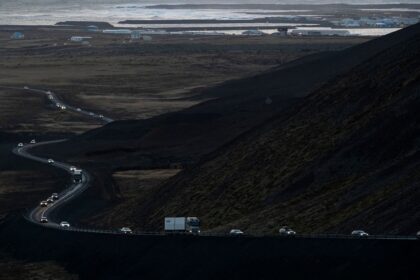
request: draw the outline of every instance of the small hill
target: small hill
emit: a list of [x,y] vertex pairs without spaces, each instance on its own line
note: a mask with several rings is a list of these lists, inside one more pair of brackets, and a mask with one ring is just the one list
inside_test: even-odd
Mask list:
[[[373,233],[389,233],[412,234],[419,230],[420,216],[420,116],[420,24],[409,29],[367,44],[369,46],[412,32],[397,44],[378,52],[346,73],[335,78],[294,106],[214,152],[193,169],[182,172],[149,196],[139,202],[133,217],[146,228],[159,229],[165,216],[178,216],[189,215],[202,217],[204,228],[216,231],[239,227],[248,231],[273,233],[282,225],[286,224],[300,232],[338,232],[347,233],[356,228],[361,228]],[[358,55],[363,46],[346,51],[347,60],[358,59],[351,54]]]

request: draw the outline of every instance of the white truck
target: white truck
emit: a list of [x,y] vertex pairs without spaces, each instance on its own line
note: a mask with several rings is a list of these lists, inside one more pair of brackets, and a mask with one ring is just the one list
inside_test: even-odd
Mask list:
[[200,232],[200,220],[196,217],[165,217],[164,222],[164,229],[166,233],[184,233],[197,234],[197,236]]

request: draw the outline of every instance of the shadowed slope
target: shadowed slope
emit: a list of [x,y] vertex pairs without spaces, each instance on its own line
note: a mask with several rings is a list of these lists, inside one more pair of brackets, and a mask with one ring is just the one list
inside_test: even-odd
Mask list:
[[299,231],[310,232],[348,232],[358,226],[376,233],[412,233],[417,231],[420,218],[420,193],[419,188],[420,170],[420,69],[420,36],[412,36],[401,43],[384,51],[361,64],[346,74],[331,81],[292,109],[244,135],[211,155],[208,160],[193,169],[181,173],[139,204],[137,221],[151,228],[159,228],[164,216],[179,215],[196,215],[203,219],[205,227],[214,229],[240,226],[248,230],[274,232],[281,224],[288,224]]

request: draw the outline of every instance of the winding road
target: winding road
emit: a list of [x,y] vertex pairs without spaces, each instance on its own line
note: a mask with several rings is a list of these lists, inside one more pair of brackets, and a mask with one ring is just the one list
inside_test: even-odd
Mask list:
[[[56,210],[75,198],[86,190],[92,181],[91,176],[87,171],[77,168],[81,170],[81,180],[77,182],[72,181],[69,187],[58,194],[58,199],[46,206],[39,205],[29,212],[27,219],[32,222],[46,227],[50,227],[63,230],[67,230],[88,232],[112,234],[126,234],[117,229],[104,230],[100,229],[78,228],[73,226],[69,227],[62,227],[59,220],[55,220],[56,216],[51,214]],[[59,110],[68,110],[88,117],[106,124],[114,121],[111,118],[73,106],[65,104],[54,92],[37,89],[33,89],[26,86],[24,88],[0,86],[0,88],[19,90],[23,90],[34,93],[45,94],[52,104]],[[13,153],[24,158],[42,163],[51,165],[52,167],[59,168],[69,173],[69,177],[73,177],[72,165],[65,163],[54,161],[52,162],[48,159],[33,155],[29,152],[32,148],[55,143],[66,141],[66,139],[47,141],[43,142],[26,144],[14,148]],[[330,238],[353,239],[362,237],[342,234],[299,234],[294,237],[307,238]],[[365,239],[370,239],[403,240],[420,240],[415,236],[376,235],[371,235],[362,238]],[[137,232],[132,232],[133,235],[165,235],[161,232]],[[225,234],[202,233],[199,235],[208,236],[225,236]],[[48,223],[40,223],[41,217],[47,217]]]
[[[81,170],[81,179],[78,183],[73,181],[69,187],[58,194],[58,199],[46,206],[38,205],[36,208],[32,209],[28,215],[29,220],[35,223],[40,223],[41,218],[44,217],[48,219],[48,223],[43,223],[44,226],[51,227],[57,227],[61,228],[60,221],[57,221],[52,218],[52,213],[65,204],[76,197],[88,188],[91,180],[91,175],[85,170],[75,167]],[[102,123],[109,123],[113,121],[111,118],[70,105],[64,102],[54,93],[50,91],[29,88],[26,85],[23,90],[35,93],[44,94],[55,107],[59,110],[65,110],[74,112],[96,120]],[[43,142],[26,144],[21,147],[17,147],[13,149],[13,153],[24,158],[53,166],[53,167],[62,169],[69,173],[69,177],[73,177],[72,165],[65,163],[55,161],[51,162],[47,159],[33,155],[29,151],[33,148],[45,145],[66,141],[66,139],[62,139],[58,140],[48,141]],[[23,88],[9,87],[1,87],[4,88],[16,90],[21,90]]]

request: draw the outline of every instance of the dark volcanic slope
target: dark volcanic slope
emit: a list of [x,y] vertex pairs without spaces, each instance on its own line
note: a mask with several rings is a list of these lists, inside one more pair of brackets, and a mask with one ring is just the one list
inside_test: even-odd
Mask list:
[[[378,53],[412,36],[420,34],[417,26],[369,42],[340,52],[324,53],[307,57],[253,77],[229,82],[207,90],[203,94],[215,99],[176,113],[167,114],[147,120],[139,121],[124,121],[116,122],[99,129],[94,130],[52,149],[54,154],[60,153],[64,156],[71,156],[83,154],[91,156],[103,156],[105,160],[111,158],[116,165],[139,164],[139,158],[145,154],[177,161],[184,159],[196,159],[233,139],[241,133],[261,123],[294,104],[296,100],[305,96],[331,79],[335,76],[346,72],[369,57]],[[268,95],[273,100],[272,104],[266,106],[265,101]]]
[[[413,233],[419,230],[420,216],[420,36],[417,34],[367,60],[344,75],[333,80],[306,98],[298,105],[264,125],[248,133],[212,155],[211,159],[190,170],[182,172],[139,206],[137,213],[150,228],[159,227],[165,215],[196,215],[202,218],[205,228],[236,227],[257,231],[274,232],[281,224],[287,224],[301,232],[348,232],[356,228],[362,228],[374,233]],[[411,29],[419,31],[420,24]]]

